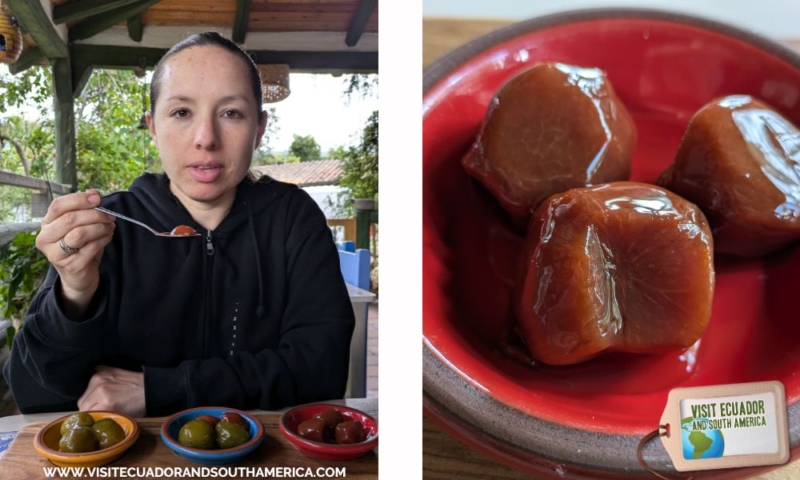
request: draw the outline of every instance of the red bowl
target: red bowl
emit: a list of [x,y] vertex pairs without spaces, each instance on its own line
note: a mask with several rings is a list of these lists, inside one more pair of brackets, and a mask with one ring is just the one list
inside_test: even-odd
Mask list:
[[[318,403],[299,406],[286,411],[280,419],[279,429],[283,435],[303,453],[309,456],[325,460],[350,460],[363,456],[378,446],[378,426],[374,418],[354,408],[338,405]],[[312,418],[320,412],[329,408],[333,408],[339,411],[344,419],[350,421],[357,421],[361,423],[366,433],[366,441],[354,444],[332,444],[313,441],[301,436],[297,433],[297,426],[304,421]]]
[[[423,121],[423,266],[424,404],[427,414],[448,431],[477,448],[513,466],[541,476],[589,478],[647,475],[636,459],[636,442],[657,426],[671,388],[768,380],[781,380],[786,387],[792,447],[800,444],[800,375],[800,338],[795,287],[800,281],[800,249],[762,260],[736,263],[718,262],[711,323],[696,348],[663,355],[604,355],[586,363],[568,367],[528,366],[517,363],[503,348],[502,334],[513,321],[511,302],[517,255],[524,233],[517,230],[487,190],[466,175],[459,162],[473,142],[492,96],[505,81],[531,64],[548,60],[603,69],[635,120],[639,135],[633,160],[632,180],[654,183],[663,169],[671,163],[690,118],[704,103],[728,94],[749,94],[766,101],[800,126],[800,55],[786,47],[737,28],[702,19],[664,12],[616,9],[569,12],[518,23],[468,44],[429,67],[424,74]],[[659,441],[652,441],[643,452],[652,467],[671,472],[671,462]],[[755,470],[713,473],[740,478]]]

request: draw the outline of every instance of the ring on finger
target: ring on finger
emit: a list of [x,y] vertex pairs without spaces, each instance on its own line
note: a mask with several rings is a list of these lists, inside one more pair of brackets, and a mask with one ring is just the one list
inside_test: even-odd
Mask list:
[[68,246],[65,242],[64,238],[62,237],[59,242],[59,245],[62,250],[69,256],[73,255],[79,251],[79,248],[76,248]]

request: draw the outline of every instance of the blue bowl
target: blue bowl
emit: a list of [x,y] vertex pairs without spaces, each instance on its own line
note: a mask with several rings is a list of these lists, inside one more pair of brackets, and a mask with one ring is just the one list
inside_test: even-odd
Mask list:
[[[259,446],[263,440],[264,434],[263,426],[258,420],[242,411],[225,407],[198,407],[179,412],[168,418],[161,426],[161,437],[165,444],[182,457],[192,462],[204,465],[224,465],[233,463],[240,460]],[[226,449],[201,449],[188,447],[178,442],[179,430],[188,422],[202,415],[210,415],[217,418],[227,412],[240,414],[247,422],[250,440],[238,447]]]

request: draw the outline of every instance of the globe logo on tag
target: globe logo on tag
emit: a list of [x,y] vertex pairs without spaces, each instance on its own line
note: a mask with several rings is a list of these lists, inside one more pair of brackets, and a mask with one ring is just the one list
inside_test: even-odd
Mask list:
[[719,430],[708,429],[710,419],[704,418],[687,417],[681,420],[681,440],[684,459],[699,459],[718,458],[723,456],[725,444],[723,433]]

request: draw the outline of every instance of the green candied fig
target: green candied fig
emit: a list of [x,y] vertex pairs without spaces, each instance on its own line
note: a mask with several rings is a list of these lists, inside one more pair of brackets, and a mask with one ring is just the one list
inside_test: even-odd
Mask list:
[[233,448],[246,443],[249,439],[249,434],[247,430],[237,423],[221,421],[215,426],[217,443],[221,449]]
[[78,412],[68,417],[62,423],[61,427],[60,432],[62,436],[69,430],[74,429],[80,427],[91,427],[94,423],[94,419],[89,413],[85,412]]
[[102,449],[108,448],[121,442],[126,437],[124,430],[117,422],[110,418],[104,418],[94,423],[91,428],[95,435],[98,441],[99,448]]
[[207,421],[200,419],[194,419],[185,424],[180,430],[178,441],[183,445],[194,448],[206,449],[210,449],[214,448],[214,429]]
[[91,428],[87,426],[81,426],[76,428],[67,430],[65,434],[61,438],[59,442],[59,451],[69,453],[78,453],[91,452],[98,449],[98,442]]

